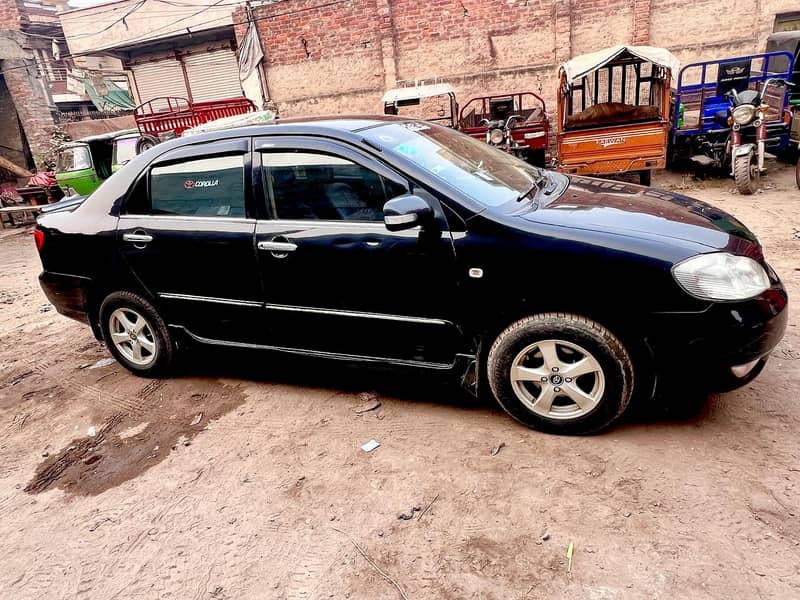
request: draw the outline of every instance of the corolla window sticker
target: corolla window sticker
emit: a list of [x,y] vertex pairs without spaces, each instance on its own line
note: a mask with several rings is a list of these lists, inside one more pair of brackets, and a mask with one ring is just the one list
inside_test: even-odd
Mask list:
[[219,186],[219,180],[217,179],[195,180],[191,179],[186,179],[183,184],[185,189],[209,188]]

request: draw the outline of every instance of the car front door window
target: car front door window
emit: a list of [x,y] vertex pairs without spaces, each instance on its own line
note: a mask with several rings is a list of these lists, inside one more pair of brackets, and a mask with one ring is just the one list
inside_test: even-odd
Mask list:
[[355,221],[383,222],[383,206],[386,201],[405,192],[404,187],[358,164],[340,157],[322,153],[300,152],[272,152],[262,154],[262,165],[268,196],[271,200],[273,212],[278,219],[289,220]]

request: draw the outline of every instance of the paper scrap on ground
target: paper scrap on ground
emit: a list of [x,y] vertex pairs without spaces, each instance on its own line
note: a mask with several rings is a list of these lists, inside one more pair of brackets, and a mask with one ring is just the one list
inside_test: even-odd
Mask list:
[[377,440],[371,439],[371,440],[362,445],[361,448],[364,452],[370,452],[377,448],[381,445]]

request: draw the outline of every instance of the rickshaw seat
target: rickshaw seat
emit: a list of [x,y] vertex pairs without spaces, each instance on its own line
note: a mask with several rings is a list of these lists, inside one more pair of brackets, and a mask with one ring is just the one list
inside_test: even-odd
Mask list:
[[595,125],[603,125],[654,119],[659,117],[659,107],[651,105],[636,106],[615,102],[594,105],[579,113],[567,116],[566,121],[566,128],[572,128],[587,127]]

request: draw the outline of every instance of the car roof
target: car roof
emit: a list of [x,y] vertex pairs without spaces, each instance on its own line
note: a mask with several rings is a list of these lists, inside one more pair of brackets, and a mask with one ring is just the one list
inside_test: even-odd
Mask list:
[[277,135],[315,135],[345,139],[352,138],[357,132],[391,122],[407,122],[415,119],[387,115],[337,115],[333,116],[323,116],[280,118],[263,124],[236,126],[225,129],[202,133],[173,140],[169,144],[173,149],[185,145],[222,140],[239,137]]

